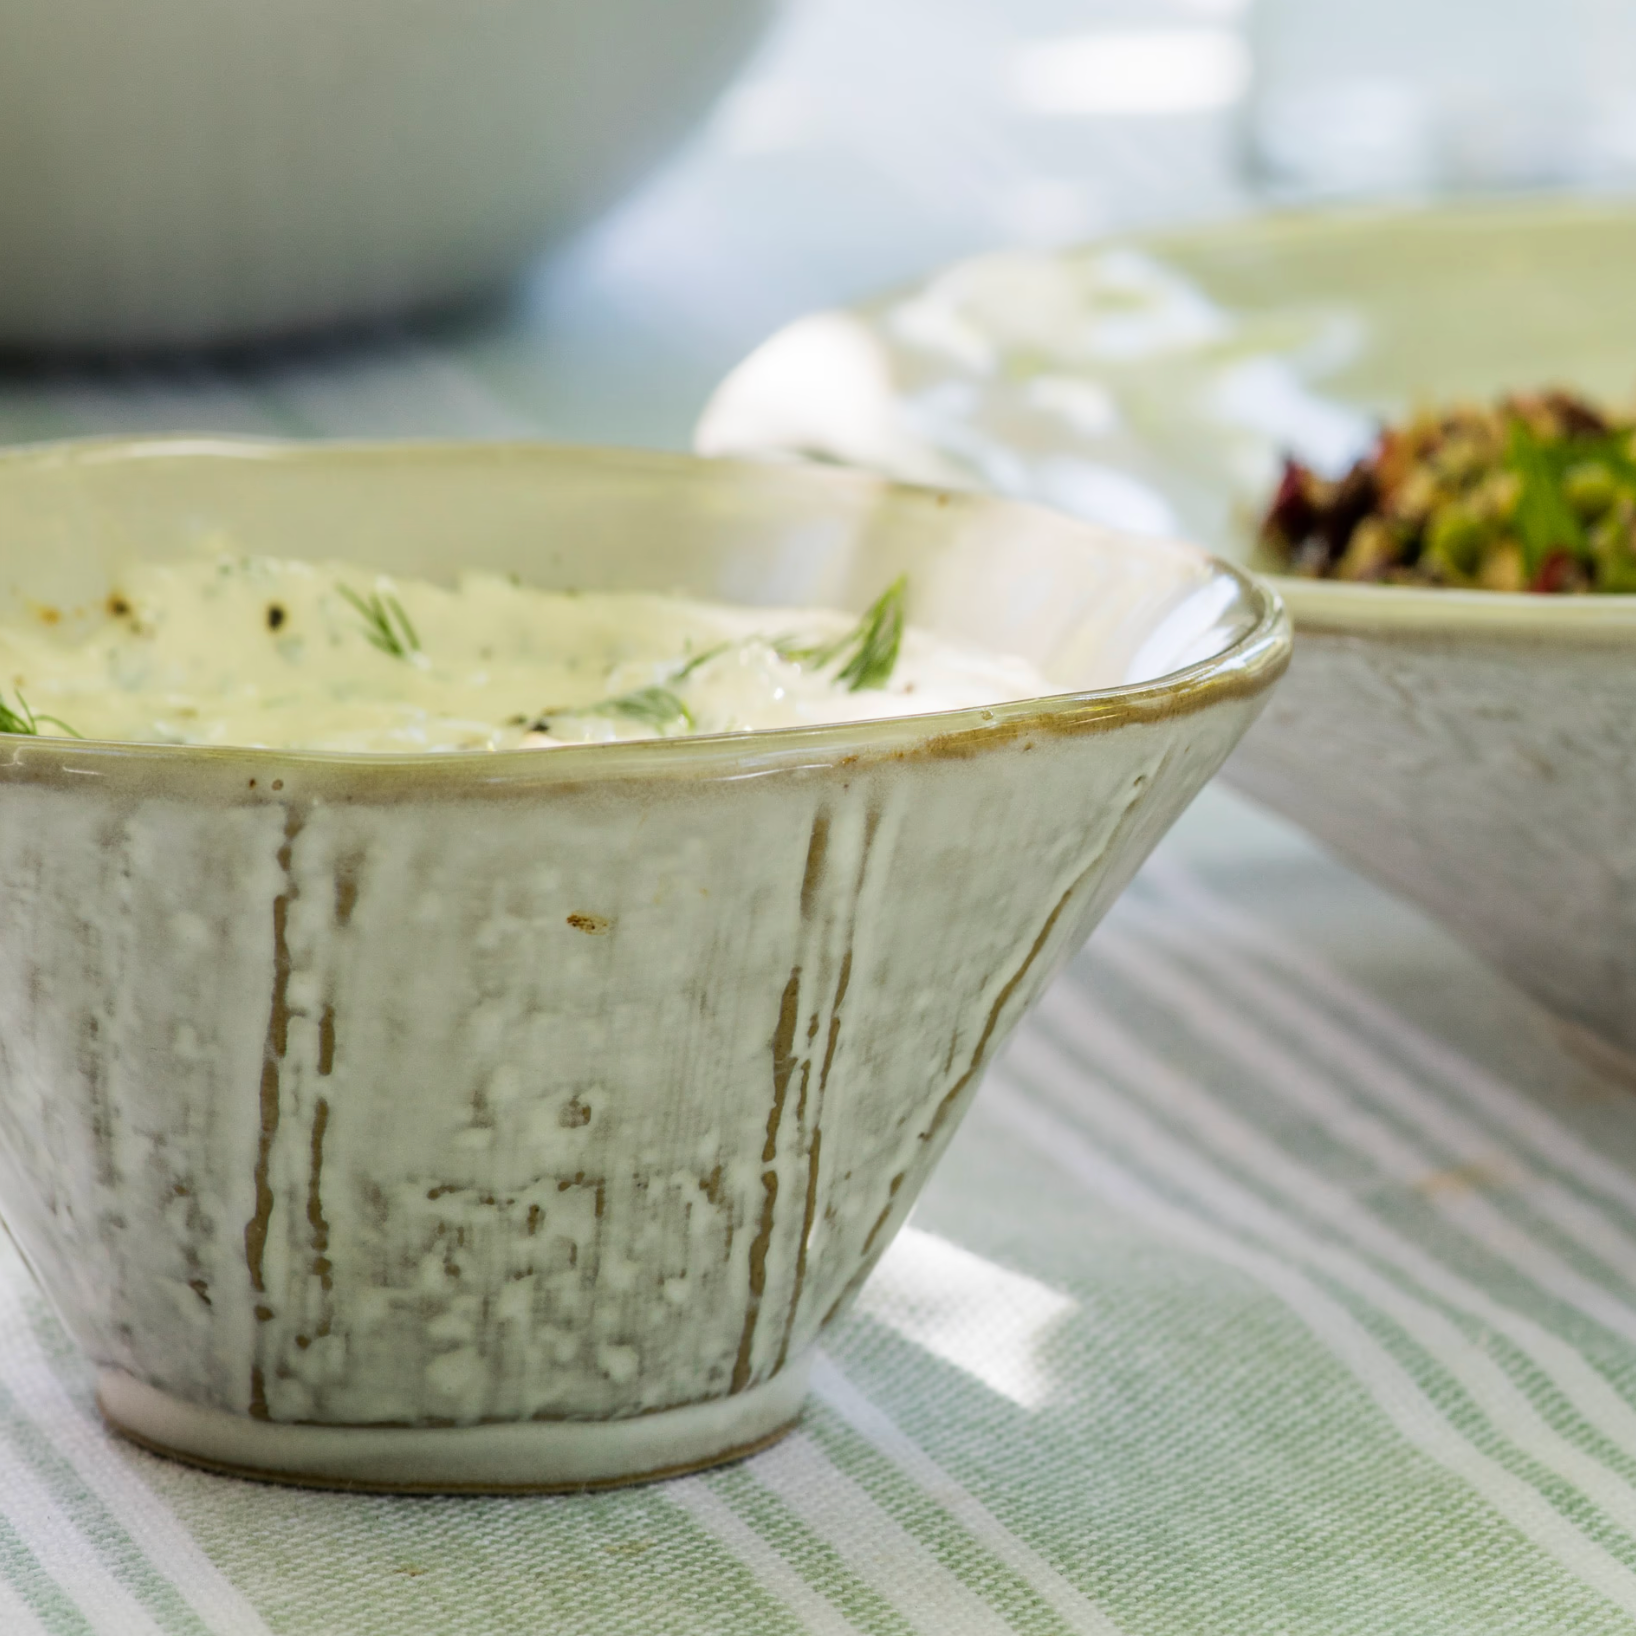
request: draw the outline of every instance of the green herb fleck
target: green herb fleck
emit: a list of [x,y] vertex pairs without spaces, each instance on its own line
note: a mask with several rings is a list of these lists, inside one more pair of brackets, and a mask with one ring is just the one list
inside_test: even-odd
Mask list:
[[[856,626],[834,642],[806,647],[790,639],[773,639],[770,644],[782,659],[820,670],[838,664],[836,680],[854,691],[883,688],[897,665],[904,630],[907,577],[902,575],[869,607]],[[587,705],[544,711],[528,724],[531,732],[549,732],[554,717],[617,716],[640,722],[660,735],[696,730],[696,719],[674,688],[711,660],[742,645],[724,641],[687,659],[660,684],[651,685]]]
[[602,702],[586,713],[624,716],[663,731],[678,724],[690,730],[694,725],[694,718],[686,705],[674,692],[663,686],[651,685]]
[[833,643],[806,647],[786,639],[773,642],[774,650],[785,660],[821,670],[845,658],[836,678],[854,692],[884,687],[897,665],[904,629],[907,576],[899,576],[865,612],[855,627]]
[[345,585],[337,585],[336,590],[359,614],[364,622],[364,635],[371,644],[392,657],[405,658],[421,649],[419,638],[403,607],[395,596],[377,591],[371,593],[367,599]]
[[17,709],[13,710],[0,696],[0,733],[40,736],[40,723],[53,725],[69,736],[76,738],[83,737],[75,729],[53,715],[37,714],[30,708],[21,690],[16,689]]
[[661,735],[678,726],[690,731],[695,725],[695,720],[685,703],[670,689],[657,685],[649,685],[618,696],[577,707],[544,711],[530,726],[531,731],[549,732],[549,723],[555,717],[578,716],[620,716],[639,722]]
[[696,655],[687,661],[671,675],[670,679],[672,683],[684,680],[709,661],[730,650],[735,644],[728,642],[723,642]]
[[1556,551],[1566,551],[1577,557],[1584,551],[1584,527],[1563,492],[1562,447],[1548,445],[1520,417],[1510,420],[1505,465],[1521,480],[1521,492],[1512,521],[1523,545],[1525,565],[1531,578]]

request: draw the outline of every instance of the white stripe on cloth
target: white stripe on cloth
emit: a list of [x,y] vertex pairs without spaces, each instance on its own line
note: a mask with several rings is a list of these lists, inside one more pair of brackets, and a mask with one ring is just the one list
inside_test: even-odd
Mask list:
[[0,1333],[6,1342],[0,1354],[0,1380],[30,1420],[155,1569],[210,1629],[226,1636],[270,1636],[269,1629],[252,1604],[204,1552],[161,1497],[144,1482],[111,1437],[65,1390],[40,1344],[26,1310],[20,1277],[0,1278]]
[[1346,1310],[1296,1270],[1271,1256],[1249,1249],[1157,1196],[1065,1123],[1018,1092],[997,1074],[990,1075],[986,1107],[1078,1183],[1129,1217],[1195,1253],[1244,1273],[1276,1296],[1368,1394],[1381,1412],[1408,1442],[1467,1485],[1503,1518],[1571,1575],[1628,1614],[1636,1616],[1636,1575],[1565,1519],[1534,1488],[1471,1445],[1437,1412],[1412,1379]]
[[[1477,1167],[1493,1161],[1497,1152],[1496,1139],[1475,1122],[1426,1095],[1425,1089],[1372,1047],[1307,1003],[1281,980],[1268,978],[1212,938],[1199,938],[1196,923],[1182,916],[1162,913],[1133,902],[1119,914],[1121,922],[1139,929],[1140,935],[1181,956],[1253,1006],[1260,1015],[1284,1029],[1329,1066],[1340,1069],[1352,1083],[1410,1127]],[[1616,1272],[1636,1261],[1636,1237],[1601,1210],[1530,1167],[1509,1147],[1504,1154],[1506,1176],[1514,1175],[1525,1184],[1531,1207]]]
[[856,1482],[839,1471],[808,1436],[798,1431],[745,1467],[757,1482],[779,1498],[805,1526],[833,1547],[851,1573],[897,1610],[910,1626],[928,1636],[1008,1636],[1010,1624],[879,1506]]
[[1146,865],[1141,879],[1218,935],[1252,953],[1315,994],[1394,1050],[1424,1074],[1460,1093],[1519,1142],[1529,1145],[1538,1155],[1585,1185],[1636,1212],[1636,1178],[1554,1119],[1544,1109],[1445,1042],[1434,1037],[1341,974],[1315,951],[1281,936],[1261,922],[1233,906],[1175,865],[1159,861]]
[[750,1572],[764,1590],[786,1606],[812,1636],[864,1636],[837,1608],[799,1576],[777,1551],[740,1518],[700,1478],[690,1477],[665,1484],[660,1492],[724,1545]]
[[1054,1567],[1019,1538],[905,1434],[887,1414],[863,1394],[829,1358],[820,1355],[812,1376],[814,1394],[928,1495],[992,1555],[1015,1573],[1080,1636],[1118,1636],[1117,1626]]
[[[1141,1045],[1072,983],[1060,983],[1045,999],[1040,1014],[1043,1023],[1071,1046],[1080,1061],[1099,1065],[1131,1087],[1140,1086],[1143,1098],[1181,1121],[1201,1141],[1348,1238],[1359,1250],[1396,1268],[1430,1294],[1469,1315],[1531,1357],[1582,1420],[1622,1450],[1636,1450],[1636,1411],[1578,1350],[1524,1314],[1507,1307],[1379,1219],[1346,1190],[1326,1182],[1226,1108],[1203,1087]],[[1291,1237],[1305,1248],[1309,1234],[1298,1228]]]
[[[1344,1285],[1399,1326],[1461,1386],[1499,1434],[1532,1459],[1573,1484],[1636,1544],[1636,1487],[1555,1430],[1501,1367],[1447,1316],[1409,1294],[1347,1250],[1325,1243],[1172,1138],[1131,1103],[1088,1084],[1082,1066],[1032,1035],[1013,1046],[1006,1066],[1073,1117],[1094,1118],[1155,1172],[1166,1176],[1237,1233],[1256,1236],[1275,1253]],[[1220,1133],[1229,1116],[1214,1114],[1205,1096],[1170,1097],[1171,1107],[1203,1141]],[[1156,1064],[1130,1081],[1156,1102],[1166,1102],[1165,1065]],[[1298,1202],[1305,1204],[1309,1188],[1299,1187]]]
[[[1387,1178],[1412,1188],[1438,1175],[1442,1162],[1425,1154],[1376,1117],[1334,1095],[1312,1071],[1278,1043],[1246,1021],[1242,1011],[1218,1001],[1212,988],[1124,933],[1104,931],[1100,948],[1157,1003],[1178,1018],[1195,1036],[1234,1057],[1255,1075],[1257,1083],[1342,1143],[1367,1156]],[[1504,1261],[1563,1305],[1573,1307],[1624,1340],[1636,1344],[1636,1311],[1515,1225],[1508,1217],[1475,1192],[1421,1187],[1423,1202],[1495,1258]]]
[[11,1445],[0,1478],[0,1514],[66,1599],[72,1602],[97,1636],[161,1636],[161,1628],[133,1594],[118,1582],[92,1545],[33,1471],[22,1451]]
[[1055,1384],[1040,1362],[1040,1344],[1053,1327],[1077,1308],[1074,1300],[1025,1275],[998,1265],[933,1234],[906,1225],[891,1244],[860,1294],[857,1309],[925,1351],[953,1365],[1021,1408],[1037,1410],[1055,1396]]
[[18,1592],[5,1579],[0,1579],[0,1631],[6,1636],[50,1636],[47,1628]]

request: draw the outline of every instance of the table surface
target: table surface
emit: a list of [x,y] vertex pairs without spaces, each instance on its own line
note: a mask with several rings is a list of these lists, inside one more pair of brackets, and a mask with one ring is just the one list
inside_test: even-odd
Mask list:
[[[596,1498],[414,1501],[300,1493],[203,1476],[112,1441],[96,1421],[86,1372],[11,1253],[0,1254],[0,1630],[7,1632],[427,1633],[1122,1632],[1129,1636],[1636,1630],[1636,1102],[1567,1059],[1527,1005],[1440,932],[1224,792],[1207,791],[997,1065],[920,1209],[830,1347],[802,1430],[739,1468]],[[681,446],[713,380],[777,323],[990,245],[1047,242],[1243,208],[1230,109],[1073,119],[1017,105],[1013,67],[1027,43],[1091,29],[1221,28],[1232,7],[1203,0],[812,0],[791,11],[703,135],[639,198],[487,316],[242,363],[0,374],[0,440],[175,429],[306,435],[535,435]]]

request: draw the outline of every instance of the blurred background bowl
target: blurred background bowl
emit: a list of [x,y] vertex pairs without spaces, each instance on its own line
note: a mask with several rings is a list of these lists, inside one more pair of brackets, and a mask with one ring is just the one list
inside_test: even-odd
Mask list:
[[756,38],[774,0],[354,0],[150,0],[138,6],[85,5],[81,0],[0,0],[0,348],[142,349],[185,344],[240,342],[460,302],[503,284],[535,251],[590,219],[656,163],[711,103]]

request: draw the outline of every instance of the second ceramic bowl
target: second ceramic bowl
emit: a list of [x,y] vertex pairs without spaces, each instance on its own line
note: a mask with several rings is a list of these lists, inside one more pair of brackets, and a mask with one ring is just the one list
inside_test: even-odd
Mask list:
[[[700,446],[712,452],[810,453],[917,480],[979,486],[1150,529],[1182,528],[1229,554],[1243,554],[1286,447],[1325,467],[1341,467],[1374,439],[1377,416],[1403,413],[1414,402],[1564,384],[1623,399],[1636,375],[1636,311],[1624,272],[1636,250],[1636,211],[1624,204],[1556,201],[1411,212],[1385,210],[1256,219],[1055,255],[999,255],[951,269],[922,286],[855,311],[810,317],[775,338],[725,382],[700,427]],[[1226,777],[1305,827],[1354,865],[1437,916],[1565,1023],[1570,1036],[1636,1058],[1636,597],[1529,597],[1279,579],[1297,628],[1296,660],[1275,704],[1228,765]]]
[[1256,715],[1288,656],[1288,626],[1276,597],[1189,547],[1134,542],[1033,507],[895,488],[857,474],[531,447],[309,447],[174,443],[49,448],[0,456],[0,617],[32,602],[71,612],[106,599],[122,564],[225,541],[246,552],[311,554],[440,579],[477,565],[553,588],[676,590],[744,602],[861,607],[905,572],[915,622],[1033,659],[1063,691],[1052,698],[872,723],[483,755],[361,756],[4,738],[0,755],[0,1212],[68,1328],[97,1366],[105,1413],[132,1436],[202,1463],[291,1480],[406,1488],[584,1486],[709,1463],[776,1436],[798,1413],[814,1348],[892,1239],[1005,1037]]

